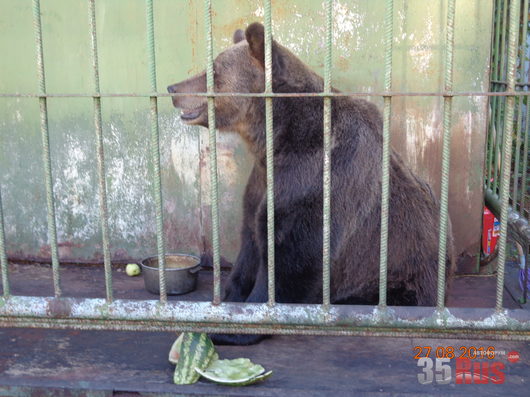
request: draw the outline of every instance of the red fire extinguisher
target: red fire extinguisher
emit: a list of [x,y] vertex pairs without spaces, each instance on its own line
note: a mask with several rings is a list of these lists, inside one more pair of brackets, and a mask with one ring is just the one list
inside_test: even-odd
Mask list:
[[484,206],[483,219],[482,247],[484,256],[488,256],[494,253],[497,242],[500,232],[500,222],[486,206]]

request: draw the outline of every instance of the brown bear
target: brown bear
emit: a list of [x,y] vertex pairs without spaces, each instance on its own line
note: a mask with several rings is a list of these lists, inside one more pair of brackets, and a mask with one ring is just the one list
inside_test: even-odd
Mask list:
[[[331,166],[331,299],[333,303],[378,304],[381,199],[382,117],[376,106],[364,100],[335,96],[332,100]],[[275,237],[275,301],[285,303],[318,303],[322,302],[323,146],[323,97],[277,97],[273,99]],[[388,257],[388,305],[436,305],[439,205],[429,186],[409,170],[396,153],[392,151],[390,162],[390,195]],[[245,140],[254,158],[254,164],[244,195],[241,248],[225,288],[224,301],[241,302],[267,302],[267,219],[265,153],[265,112],[264,97],[221,96],[215,98],[216,127],[221,131],[235,131]],[[254,22],[243,32],[238,30],[234,35],[234,45],[218,55],[214,62],[215,92],[260,93],[264,92],[264,27]],[[323,91],[323,80],[291,52],[273,40],[272,45],[272,83],[274,93],[314,93]],[[174,96],[173,105],[182,109],[181,119],[189,125],[208,126],[206,97]],[[206,93],[206,74],[202,73],[167,88],[170,93]],[[242,344],[255,343],[263,337],[254,335],[214,335],[215,342]],[[452,270],[452,239],[448,237],[448,275]]]

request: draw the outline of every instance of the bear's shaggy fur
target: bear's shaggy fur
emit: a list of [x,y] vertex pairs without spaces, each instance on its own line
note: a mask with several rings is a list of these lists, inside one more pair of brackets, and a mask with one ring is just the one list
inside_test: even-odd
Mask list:
[[[331,300],[335,303],[378,304],[381,198],[382,118],[377,107],[365,100],[334,96],[332,100],[331,165]],[[323,149],[323,99],[319,97],[279,97],[273,99],[274,156],[275,257],[276,302],[320,303],[322,299]],[[439,205],[429,186],[410,171],[393,150],[390,157],[390,196],[388,254],[388,305],[436,305]],[[220,131],[236,131],[246,142],[254,158],[254,165],[245,192],[240,251],[225,289],[224,300],[236,302],[267,302],[267,220],[265,154],[265,107],[263,98],[229,96],[215,98],[216,126]],[[244,37],[241,31],[235,32],[233,45],[219,55],[214,62],[215,92],[259,93],[264,91],[264,30],[262,24],[254,23],[247,28]],[[272,41],[272,67],[273,89],[274,93],[311,93],[323,91],[323,80],[286,48]],[[208,126],[206,99],[202,97],[173,97],[174,106],[184,109],[181,118],[189,124]],[[206,77],[203,73],[167,88],[170,93],[206,92]],[[254,343],[261,337],[250,335],[218,335],[215,340],[227,343]],[[452,239],[448,237],[448,276],[452,269]]]

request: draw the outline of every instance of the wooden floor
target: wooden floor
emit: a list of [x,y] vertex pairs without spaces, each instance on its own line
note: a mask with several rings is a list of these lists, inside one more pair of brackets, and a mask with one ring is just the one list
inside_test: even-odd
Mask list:
[[[447,295],[447,307],[495,307],[496,275],[479,274],[465,276],[456,276]],[[102,266],[92,265],[63,265],[60,271],[63,296],[70,297],[97,298],[105,298],[104,274]],[[9,264],[9,275],[12,295],[40,296],[53,296],[53,287],[51,266],[47,264]],[[123,266],[116,266],[113,270],[113,290],[115,299],[153,299],[157,297],[145,291],[142,277],[128,277],[125,273]],[[504,293],[504,306],[508,308],[519,308],[523,306],[513,298],[521,296],[516,279],[517,275],[515,266],[508,264],[506,274],[506,287]],[[212,273],[208,271],[201,271],[197,290],[184,296],[186,300],[211,300]],[[170,300],[183,299],[176,296],[168,296]],[[227,274],[223,272],[223,279]],[[2,289],[0,284],[0,294]]]
[[[427,395],[488,396],[527,396],[530,382],[530,342],[368,337],[340,337],[276,336],[255,346],[241,347],[219,346],[218,351],[222,358],[247,357],[275,372],[272,377],[260,384],[240,388],[224,387],[201,381],[191,386],[177,386],[172,383],[173,366],[167,361],[167,353],[177,334],[167,333],[24,329],[9,328],[0,330],[0,396],[37,396],[46,395],[69,396],[158,396],[181,395],[192,396],[215,395],[248,396],[353,396],[366,395],[389,396]],[[476,360],[483,362],[501,361],[504,365],[505,380],[503,384],[455,384],[455,361],[451,360],[452,380],[448,385],[423,385],[418,382],[418,375],[421,371],[414,356],[414,346],[449,347],[484,347],[493,346],[498,353],[494,360]],[[494,307],[496,278],[492,276],[466,276],[457,278],[449,292],[448,307]],[[65,296],[104,297],[103,274],[101,268],[90,266],[62,266],[61,273]],[[46,265],[12,265],[9,269],[13,295],[51,296],[51,269]],[[114,273],[115,298],[144,299],[154,297],[144,290],[142,277],[130,278],[125,275],[122,268],[115,268]],[[201,272],[198,290],[191,295],[186,295],[186,299],[210,299],[211,272]],[[511,297],[517,295],[517,291],[505,290],[505,305],[512,308],[521,306]],[[508,362],[505,352],[518,351],[521,359],[515,363]],[[516,269],[509,266],[506,278],[516,277]]]

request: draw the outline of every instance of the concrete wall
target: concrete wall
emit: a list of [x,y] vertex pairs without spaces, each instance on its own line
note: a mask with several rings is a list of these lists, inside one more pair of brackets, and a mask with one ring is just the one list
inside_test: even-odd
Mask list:
[[[112,253],[115,259],[138,258],[154,254],[156,246],[150,151],[149,98],[103,98],[102,103],[106,154]],[[102,257],[99,228],[95,141],[91,98],[49,98],[49,125],[61,260],[99,261]],[[49,258],[38,102],[37,98],[0,98],[0,183],[3,198],[8,254],[16,258]],[[159,99],[160,117],[164,222],[168,251],[201,252],[210,242],[207,130],[183,126],[168,97]],[[477,253],[482,209],[482,183],[487,101],[484,97],[454,99],[450,208],[458,252]],[[443,84],[443,66],[446,0],[395,0],[395,20],[393,88],[398,91],[441,91]],[[334,15],[333,85],[344,91],[382,91],[384,75],[383,0],[335,0]],[[149,93],[147,60],[145,4],[143,0],[114,1],[99,0],[96,5],[101,87],[103,93]],[[41,2],[47,90],[51,93],[92,93],[93,89],[87,2],[79,0],[47,0]],[[194,0],[154,0],[158,91],[164,92],[167,85],[183,79],[205,68],[205,38],[203,1]],[[439,192],[442,122],[442,98],[425,97],[397,97],[393,99],[392,144],[410,165]],[[38,91],[31,0],[2,0],[0,10],[0,93],[30,93]],[[457,2],[456,17],[454,91],[487,91],[492,9],[489,1],[471,0]],[[325,11],[321,0],[273,1],[273,34],[278,41],[292,50],[319,73],[323,71]],[[218,140],[222,255],[230,259],[237,255],[242,193],[250,167],[250,157],[235,134],[221,134]],[[263,17],[262,1],[214,0],[214,46],[217,53],[230,44],[233,31]],[[382,98],[372,98],[382,108]]]

